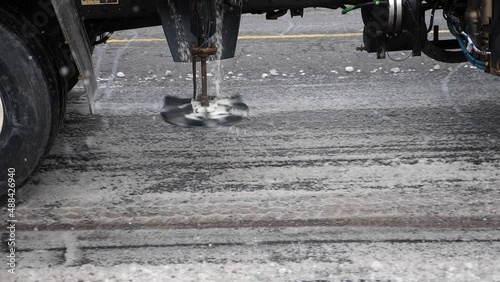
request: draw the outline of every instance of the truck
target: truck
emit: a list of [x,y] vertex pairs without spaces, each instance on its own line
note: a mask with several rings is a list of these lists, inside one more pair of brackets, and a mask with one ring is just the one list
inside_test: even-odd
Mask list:
[[[500,75],[500,1],[486,0],[22,0],[0,0],[0,64],[0,194],[6,194],[10,187],[21,187],[34,175],[47,155],[62,124],[68,92],[80,81],[85,87],[91,112],[95,111],[93,106],[97,85],[92,62],[92,53],[96,45],[105,43],[115,31],[162,25],[174,62],[192,62],[194,73],[199,62],[201,66],[201,93],[196,93],[196,74],[193,81],[195,91],[192,98],[184,100],[170,100],[173,110],[162,114],[167,121],[180,126],[210,126],[213,99],[208,95],[206,87],[206,60],[232,58],[235,54],[241,15],[246,13],[263,14],[268,21],[287,15],[303,17],[308,8],[340,9],[343,14],[359,9],[364,24],[363,45],[359,50],[377,54],[377,59],[384,59],[389,51],[410,50],[412,56],[426,55],[438,61],[453,63],[468,61],[486,74]],[[433,24],[436,12],[441,13],[451,36],[444,38],[440,35],[441,27]],[[245,111],[245,105],[239,101],[230,101],[230,107]],[[239,117],[227,115],[220,123],[238,121]]]

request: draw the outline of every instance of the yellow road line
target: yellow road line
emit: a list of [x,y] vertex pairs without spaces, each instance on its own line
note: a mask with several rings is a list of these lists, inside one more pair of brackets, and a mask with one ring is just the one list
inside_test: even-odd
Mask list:
[[246,36],[239,36],[238,39],[241,40],[251,40],[272,39],[293,39],[314,38],[322,38],[343,37],[358,37],[364,35],[361,33],[340,33],[338,34],[308,34],[286,35],[268,35]]
[[132,43],[149,42],[166,42],[166,39],[164,38],[137,38],[135,39],[113,39],[107,40],[107,43]]
[[[245,36],[239,36],[238,39],[241,40],[253,40],[274,39],[291,39],[314,38],[321,38],[344,37],[357,37],[362,36],[362,33],[343,33],[341,34],[309,34],[287,35],[267,35]],[[133,39],[128,40],[124,39],[111,39],[106,42],[110,43],[117,43],[140,42],[162,42],[167,40],[164,38],[139,38]]]
[[[318,38],[331,38],[354,37],[360,37],[364,34],[360,33],[340,33],[336,34],[307,34],[285,35],[255,35],[239,36],[238,39],[241,40],[254,40],[277,39],[295,39]],[[164,38],[137,38],[135,39],[111,39],[106,42],[111,43],[126,43],[155,42],[164,42],[167,40]],[[449,30],[440,30],[439,34],[440,33],[449,33]]]

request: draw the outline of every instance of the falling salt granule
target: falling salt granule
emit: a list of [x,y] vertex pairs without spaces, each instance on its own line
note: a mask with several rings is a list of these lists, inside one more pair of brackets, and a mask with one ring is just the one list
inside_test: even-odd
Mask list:
[[231,75],[233,75],[233,73],[234,72],[230,71],[226,74]]
[[434,68],[434,70],[440,70],[440,65],[435,65]]
[[214,75],[211,73],[207,73],[207,77],[212,77]]
[[276,69],[272,69],[271,71],[270,69],[270,74],[274,76],[277,76],[278,75],[278,71]]
[[435,70],[433,69],[429,69],[430,72],[433,72]]
[[60,70],[60,74],[63,76],[67,76],[68,75],[70,71],[68,67],[67,66],[63,66]]
[[475,66],[469,66],[469,68],[474,69],[478,68]]
[[302,76],[306,74],[304,73],[299,74]]
[[125,77],[125,74],[122,72],[118,72],[117,75],[117,77]]
[[168,77],[172,76],[172,72],[170,70],[166,70],[165,75]]
[[375,261],[370,264],[370,267],[373,271],[377,272],[381,271],[383,268],[383,266],[380,262],[376,261]]
[[351,72],[355,71],[353,70],[355,69],[351,66],[347,66],[346,68],[345,66],[345,71],[350,73]]
[[268,74],[264,73],[262,74],[262,78],[265,78],[269,76]]
[[468,68],[469,66],[468,65],[464,65],[464,68]]
[[240,77],[244,75],[242,73],[238,73],[237,76]]
[[251,54],[248,54],[245,56],[250,57],[251,57]]
[[361,69],[359,69],[358,68],[357,73],[360,73],[361,71]]
[[303,73],[305,71],[303,70],[299,70],[299,73]]
[[284,77],[289,76],[287,74],[283,73],[282,76]]
[[397,73],[400,72],[400,68],[398,67],[394,67],[393,69],[392,67],[390,71],[393,73]]

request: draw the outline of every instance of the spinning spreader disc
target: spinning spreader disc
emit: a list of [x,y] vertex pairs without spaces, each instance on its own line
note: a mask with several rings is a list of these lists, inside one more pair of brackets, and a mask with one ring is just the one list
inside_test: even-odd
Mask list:
[[243,103],[240,97],[224,98],[220,98],[210,97],[210,105],[207,107],[202,107],[200,102],[189,99],[185,99],[169,96],[164,97],[164,106],[162,109],[161,114],[164,120],[169,123],[177,126],[186,127],[204,127],[208,128],[222,126],[229,126],[241,121],[248,116],[249,109],[247,105]]

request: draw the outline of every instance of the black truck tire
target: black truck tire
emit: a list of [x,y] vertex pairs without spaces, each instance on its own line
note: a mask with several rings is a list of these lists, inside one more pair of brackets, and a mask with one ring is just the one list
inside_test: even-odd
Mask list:
[[0,195],[5,195],[8,190],[9,177],[9,172],[15,171],[14,179],[17,187],[24,185],[34,174],[49,151],[61,124],[64,99],[62,95],[66,95],[66,84],[61,78],[57,63],[58,59],[53,53],[39,32],[31,23],[21,16],[0,9],[0,111],[1,115],[0,120]]

